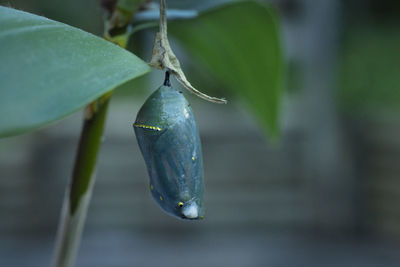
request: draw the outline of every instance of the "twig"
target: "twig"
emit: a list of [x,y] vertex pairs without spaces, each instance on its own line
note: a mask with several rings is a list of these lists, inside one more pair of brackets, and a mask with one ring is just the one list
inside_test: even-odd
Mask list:
[[206,100],[214,103],[225,104],[228,102],[224,99],[209,96],[201,92],[192,86],[190,82],[187,79],[181,67],[178,59],[173,52],[170,46],[167,35],[167,26],[166,5],[165,0],[160,0],[160,27],[159,31],[156,35],[153,48],[152,57],[149,64],[152,67],[157,68],[163,70],[165,69],[175,76],[180,83],[189,91],[198,96]]

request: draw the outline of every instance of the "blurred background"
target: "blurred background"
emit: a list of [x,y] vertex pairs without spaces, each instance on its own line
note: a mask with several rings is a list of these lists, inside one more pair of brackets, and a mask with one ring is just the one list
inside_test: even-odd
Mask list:
[[[131,125],[139,108],[147,96],[161,84],[163,74],[157,71],[121,88],[112,99],[105,134],[105,140],[98,160],[97,179],[76,266],[370,266],[400,266],[400,100],[400,16],[400,2],[387,0],[321,0],[270,0],[281,20],[282,36],[287,67],[286,84],[280,115],[281,137],[272,142],[242,101],[220,88],[214,94],[227,96],[229,105],[215,105],[186,94],[193,107],[202,138],[206,189],[206,219],[199,222],[179,221],[163,213],[150,196],[147,173]],[[79,113],[47,128],[24,135],[0,140],[0,266],[46,266],[50,264],[63,195],[71,174],[83,115]],[[102,11],[96,1],[26,0],[0,0],[1,4],[31,12],[78,27],[98,35],[102,34]],[[154,32],[149,31],[134,35],[149,60]],[[184,59],[183,65],[190,65],[190,57],[179,51]],[[189,67],[187,77],[196,76],[196,71]]]

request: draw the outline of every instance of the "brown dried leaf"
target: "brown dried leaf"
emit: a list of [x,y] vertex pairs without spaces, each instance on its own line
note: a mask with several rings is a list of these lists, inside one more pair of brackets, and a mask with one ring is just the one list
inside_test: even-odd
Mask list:
[[156,35],[155,39],[152,53],[152,57],[149,64],[152,67],[163,70],[165,69],[174,75],[181,84],[188,90],[194,94],[202,98],[211,102],[218,103],[227,103],[227,100],[209,96],[199,91],[193,87],[187,79],[184,73],[181,68],[179,61],[173,52],[170,46],[167,35],[167,26],[166,9],[165,0],[160,0],[160,31]]

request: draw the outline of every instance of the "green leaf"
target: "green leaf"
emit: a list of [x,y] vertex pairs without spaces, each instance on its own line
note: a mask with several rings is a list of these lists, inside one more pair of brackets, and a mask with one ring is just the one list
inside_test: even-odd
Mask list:
[[[279,29],[275,15],[266,6],[253,2],[242,2],[235,4],[231,4],[209,11],[190,21],[169,23],[169,33],[178,39],[201,67],[205,66],[215,78],[222,82],[225,86],[244,98],[249,106],[261,120],[263,125],[267,127],[272,135],[276,135],[278,131],[278,112],[282,86],[283,66],[283,59],[280,42]],[[207,88],[198,88],[205,93]]]
[[147,64],[131,53],[104,40],[76,28],[38,16],[9,8],[0,7],[0,130],[0,136],[7,136],[19,134],[39,127],[61,118],[83,107],[100,96],[127,81],[144,74],[150,70]]

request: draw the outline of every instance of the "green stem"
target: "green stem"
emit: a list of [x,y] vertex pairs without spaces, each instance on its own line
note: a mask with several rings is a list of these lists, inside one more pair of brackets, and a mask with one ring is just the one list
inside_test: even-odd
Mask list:
[[[79,246],[95,179],[95,169],[99,148],[100,148],[108,105],[111,93],[107,93],[86,107],[86,113],[73,172],[71,184],[67,189],[64,200],[56,244],[55,255],[52,265],[54,267],[74,267],[75,261]],[[116,9],[110,20],[106,22],[104,38],[117,44],[126,49],[129,36],[125,31],[122,35],[126,37],[121,39],[115,37],[109,36],[109,32],[118,27],[125,28],[129,22],[132,16],[134,11],[145,0],[137,0],[133,2],[128,2],[130,6],[129,12],[120,12]],[[152,26],[149,22],[131,30],[135,31]],[[119,25],[122,20],[125,24]],[[123,3],[124,1],[118,2]]]
[[87,106],[85,116],[75,163],[71,183],[65,195],[56,246],[55,257],[52,266],[57,267],[73,267],[80,242],[84,224],[95,178],[95,169],[97,157],[101,142],[110,95],[106,94]]

